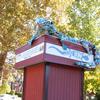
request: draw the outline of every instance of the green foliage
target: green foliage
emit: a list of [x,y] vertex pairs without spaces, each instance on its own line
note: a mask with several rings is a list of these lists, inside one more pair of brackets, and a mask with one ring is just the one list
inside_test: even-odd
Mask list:
[[[100,7],[100,2],[97,0],[79,0],[81,1],[76,1],[72,3],[74,4],[66,9],[68,15],[69,21],[68,25],[70,26],[69,31],[72,33],[69,35],[75,36],[79,38],[83,38],[90,41],[94,43],[95,43],[99,44],[96,42],[99,42],[95,39],[97,38],[96,35],[97,34],[99,34],[100,36],[98,28],[100,29],[98,25],[97,24],[99,23],[100,24],[99,18],[100,10],[99,5]],[[98,19],[98,22],[97,21]]]
[[12,90],[8,93],[7,94],[15,95],[15,90]]
[[6,94],[17,95],[18,97],[22,97],[22,92],[15,92],[15,90],[13,90],[8,93]]
[[97,100],[100,100],[100,91],[97,91],[96,96]]
[[5,83],[1,86],[0,87],[0,94],[5,94],[10,92],[11,90],[10,86],[6,83]]
[[18,96],[18,97],[22,97],[22,93],[20,92],[14,94]]
[[86,93],[93,93],[91,92],[96,93],[98,94],[100,91],[100,66],[98,66],[95,70],[88,72],[90,71],[86,71],[85,74],[85,89]]

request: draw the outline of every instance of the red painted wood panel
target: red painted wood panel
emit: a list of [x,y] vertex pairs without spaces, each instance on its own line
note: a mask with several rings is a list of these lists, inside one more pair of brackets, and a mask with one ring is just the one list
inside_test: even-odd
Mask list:
[[24,89],[23,100],[43,100],[43,91],[44,81],[43,83],[44,79],[44,64],[43,63],[41,64],[36,65],[29,67],[27,67],[23,70],[25,70],[24,76],[25,74],[24,78],[25,76],[24,83]]
[[42,37],[37,39],[32,43],[34,44],[30,45],[28,43],[21,47],[17,49],[16,50],[16,54],[22,53],[23,52],[39,44],[45,41],[45,37],[44,36],[40,36]]
[[55,64],[52,64],[48,67],[50,67],[48,79],[48,100],[82,100],[82,87],[83,89],[82,82],[82,75],[83,71],[82,73],[81,69],[77,68],[73,68],[66,66],[66,69],[64,66]]
[[19,62],[15,64],[15,68],[22,68],[27,67],[31,65],[39,63],[44,62],[44,56],[45,55],[41,54],[40,55],[27,59],[23,61]]
[[[82,45],[80,43],[76,44],[68,41],[64,41],[65,45],[69,46],[68,47],[68,48],[78,50],[84,52],[86,52]],[[61,45],[61,43],[59,39],[49,35],[44,35],[45,39],[45,42],[54,44],[62,46]]]
[[[77,60],[67,59],[68,58],[58,57],[58,56],[49,55],[49,54],[44,55],[44,60],[47,61],[47,62],[56,63],[56,64],[63,64],[63,65],[68,65],[72,67],[79,67],[79,66],[75,65],[75,62],[77,62]],[[80,67],[81,67],[81,66]]]
[[[16,50],[16,54],[22,53],[22,52],[27,50],[43,42],[52,43],[52,44],[61,45],[61,43],[59,39],[48,35],[42,35],[42,36],[35,40],[32,45],[27,44],[21,47]],[[77,50],[84,52],[85,52],[85,50],[81,44],[76,44],[66,41],[64,42],[69,48]]]

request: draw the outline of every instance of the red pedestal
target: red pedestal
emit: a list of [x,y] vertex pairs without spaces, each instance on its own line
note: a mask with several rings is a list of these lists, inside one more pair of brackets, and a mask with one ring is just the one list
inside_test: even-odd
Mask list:
[[41,63],[39,64],[24,68],[24,87],[23,100],[82,100],[83,96],[83,70],[80,68],[73,68],[68,66],[56,64],[48,63]]
[[[92,60],[92,55],[90,56],[86,54],[84,49],[83,48],[80,44],[74,44],[69,42],[65,42],[65,43],[68,47],[67,51],[62,49],[61,42],[57,38],[46,35],[43,35],[34,41],[32,46],[31,46],[27,44],[24,46],[16,50],[16,63],[15,67],[18,68],[23,68],[24,70],[24,76],[23,95],[23,100],[83,100],[83,90],[84,68],[82,67],[80,67],[74,64],[77,61],[81,60],[86,61],[86,57],[89,59],[87,60]],[[84,57],[85,56],[85,58],[81,58]],[[82,53],[82,57],[81,55]]]

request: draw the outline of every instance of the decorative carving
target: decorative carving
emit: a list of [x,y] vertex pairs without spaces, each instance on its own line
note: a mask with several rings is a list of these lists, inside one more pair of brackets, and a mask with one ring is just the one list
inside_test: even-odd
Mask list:
[[37,18],[35,21],[34,29],[35,31],[35,35],[34,33],[31,39],[30,39],[28,43],[31,44],[32,44],[33,41],[40,35],[45,33],[46,34],[52,35],[56,34],[57,31],[53,24],[53,22],[44,18]]
[[55,36],[59,38],[61,42],[63,49],[67,50],[65,49],[69,48],[64,44],[64,41],[68,41],[76,44],[80,43],[84,48],[88,54],[93,55],[94,55],[94,62],[84,63],[86,62],[77,62],[74,64],[81,66],[90,67],[88,66],[93,67],[99,64],[100,64],[100,53],[97,53],[95,45],[94,45],[88,41],[84,40],[85,39],[80,39],[80,40],[76,38],[73,38],[62,33],[57,31],[57,30],[52,21],[48,20],[44,18],[37,18],[35,21],[34,29],[35,31],[35,35],[34,33],[32,37],[28,42],[31,46],[33,42],[38,36],[40,36],[42,34],[46,34]]

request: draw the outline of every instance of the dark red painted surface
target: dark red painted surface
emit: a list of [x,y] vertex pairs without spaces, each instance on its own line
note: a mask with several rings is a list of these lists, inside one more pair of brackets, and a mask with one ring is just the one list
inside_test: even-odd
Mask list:
[[78,62],[76,60],[68,59],[61,57],[51,55],[47,54],[44,56],[44,60],[47,62],[49,62],[59,64],[68,65],[72,67],[80,67],[78,66],[77,66],[73,63]]
[[46,100],[82,100],[82,90],[83,86],[82,79],[83,81],[82,73],[83,73],[82,69],[69,67],[70,66],[64,66],[55,64],[51,64],[50,66],[49,64],[50,70],[49,69],[48,84],[48,99]]
[[83,96],[83,70],[80,68],[76,68],[68,66],[56,64],[50,63],[41,63],[36,65],[24,68],[25,73],[24,74],[24,85],[23,100],[82,100]]
[[41,64],[36,65],[29,67],[27,67],[23,70],[25,71],[24,78],[24,89],[23,100],[43,100],[43,93],[44,79],[44,64],[43,63]]
[[45,42],[45,37],[43,36],[41,36],[41,38],[36,39],[33,43],[32,45],[26,44],[25,45],[21,47],[16,50],[16,54],[22,53],[22,52],[27,50],[43,42],[44,40]]
[[41,55],[37,56],[31,58],[20,62],[15,64],[15,67],[18,68],[23,68],[31,65],[40,63],[44,61],[44,58],[42,53]]
[[[85,49],[83,47],[79,42],[79,44],[75,44],[67,41],[63,42],[69,47],[67,48],[78,50],[84,52],[85,52]],[[52,43],[52,44],[61,45],[61,43],[59,39],[51,36],[45,35],[44,34],[45,40],[45,42]]]
[[[48,35],[43,35],[37,39],[36,39],[33,43],[31,47],[29,44],[24,45],[23,47],[19,48],[16,50],[16,54],[18,54],[31,48],[43,42],[46,42],[58,45],[61,45],[61,43],[59,39]],[[73,49],[85,52],[85,51],[82,45],[80,44],[75,44],[67,41],[63,42],[70,48]]]

